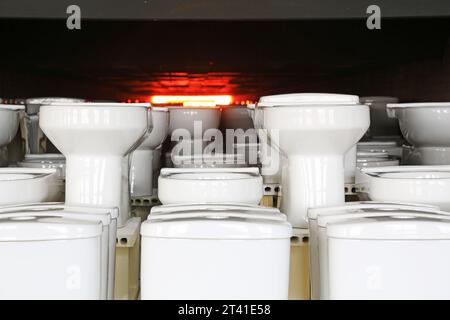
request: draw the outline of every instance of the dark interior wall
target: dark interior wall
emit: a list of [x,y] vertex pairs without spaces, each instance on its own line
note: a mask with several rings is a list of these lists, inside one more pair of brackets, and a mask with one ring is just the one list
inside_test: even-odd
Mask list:
[[81,31],[67,31],[64,20],[30,20],[2,19],[0,23],[0,97],[59,96],[75,96],[93,99],[112,99],[116,100],[139,99],[144,100],[153,94],[233,94],[237,100],[256,99],[259,95],[300,91],[311,92],[338,92],[365,95],[395,95],[406,101],[450,100],[450,19],[406,19],[382,20],[382,30],[369,31],[364,20],[214,22],[135,22],[89,21],[83,22]]

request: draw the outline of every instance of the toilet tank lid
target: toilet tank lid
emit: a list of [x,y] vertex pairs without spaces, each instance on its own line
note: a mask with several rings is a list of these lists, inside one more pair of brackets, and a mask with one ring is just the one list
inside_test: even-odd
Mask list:
[[320,216],[332,216],[346,214],[364,213],[369,211],[384,212],[389,212],[403,210],[403,211],[407,210],[433,212],[440,212],[439,207],[428,204],[422,204],[403,202],[389,202],[367,201],[361,201],[359,202],[349,202],[343,205],[339,206],[314,207],[308,209],[308,219],[315,220],[320,220]]
[[320,93],[292,93],[290,94],[286,94],[265,96],[261,96],[256,106],[260,107],[285,106],[309,104],[318,105],[330,104],[335,105],[355,105],[359,104],[359,97],[355,95],[338,94]]
[[111,221],[118,218],[119,212],[118,208],[108,208],[64,205],[64,203],[32,203],[34,204],[14,205],[0,207],[0,218],[13,217],[22,217],[33,216],[38,217],[55,216],[78,220],[94,221],[98,221],[105,225],[109,225]]
[[363,216],[347,217],[347,219],[339,219],[326,225],[327,235],[330,238],[356,240],[450,240],[450,216],[430,213],[404,212],[370,216],[369,215]]
[[190,205],[169,205],[153,207],[147,220],[141,225],[141,235],[145,237],[164,238],[201,239],[222,239],[227,240],[250,239],[287,239],[291,237],[292,233],[292,226],[287,222],[285,214],[280,213],[278,209],[251,205],[229,204],[194,204]]
[[92,238],[99,237],[102,232],[102,224],[98,221],[88,221],[64,218],[57,216],[34,216],[31,214],[27,216],[20,215],[16,217],[12,216],[4,217],[0,215],[0,242],[33,241],[71,240]]
[[14,111],[23,110],[26,108],[22,105],[10,104],[0,104],[0,110],[12,110]]

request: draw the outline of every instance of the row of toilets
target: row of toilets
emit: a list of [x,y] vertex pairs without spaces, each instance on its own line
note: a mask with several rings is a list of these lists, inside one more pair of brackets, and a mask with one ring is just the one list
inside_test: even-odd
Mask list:
[[[162,205],[154,206],[141,227],[141,299],[286,299],[294,287],[308,292],[311,285],[311,299],[365,299],[450,298],[449,259],[441,253],[450,247],[450,157],[446,157],[450,142],[450,103],[399,103],[395,98],[381,97],[360,98],[352,95],[300,93],[261,97],[256,105],[237,108],[219,108],[154,107],[148,104],[96,103],[50,99],[33,102],[39,106],[37,112],[25,114],[21,105],[0,105],[0,148],[14,139],[21,118],[27,118],[27,130],[34,133],[34,150],[38,150],[43,136],[63,155],[33,154],[31,144],[27,144],[29,154],[14,167],[0,168],[0,252],[9,258],[0,267],[0,298],[79,299],[112,299],[114,287],[114,259],[117,228],[124,227],[130,216],[130,197],[149,197],[156,191]],[[228,129],[255,129],[242,144],[235,144],[243,153],[228,154],[218,142],[217,130],[221,117],[229,120]],[[260,205],[265,185],[280,183],[282,203],[279,209]],[[310,277],[304,274],[295,244],[309,238]],[[159,170],[157,162],[164,143],[171,145],[170,164]],[[345,202],[347,193],[354,193],[359,201]],[[258,152],[259,164],[249,161],[254,150]]]

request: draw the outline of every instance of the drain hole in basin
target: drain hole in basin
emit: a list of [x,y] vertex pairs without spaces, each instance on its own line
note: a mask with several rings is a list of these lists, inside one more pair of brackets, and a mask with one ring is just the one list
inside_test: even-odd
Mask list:
[[122,245],[126,245],[127,243],[127,238],[122,238],[121,237],[120,242]]

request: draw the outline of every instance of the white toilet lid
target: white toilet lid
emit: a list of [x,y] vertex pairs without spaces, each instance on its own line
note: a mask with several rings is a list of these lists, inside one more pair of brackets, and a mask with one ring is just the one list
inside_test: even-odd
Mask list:
[[0,110],[12,110],[14,111],[23,110],[26,108],[22,105],[8,104],[0,104]]
[[53,168],[38,168],[16,167],[5,167],[0,169],[0,181],[13,181],[18,180],[33,179],[49,175],[56,173],[57,169]]
[[217,174],[217,178],[221,180],[221,177],[226,176],[232,179],[240,179],[240,177],[259,177],[260,175],[259,169],[255,167],[242,167],[240,168],[162,168],[160,172],[160,176],[164,178],[184,179],[189,175],[201,176],[202,174],[206,174],[209,179],[214,179],[215,174]]
[[434,212],[439,211],[438,207],[433,205],[412,203],[400,202],[391,202],[363,201],[358,202],[349,202],[345,204],[340,206],[336,206],[318,207],[308,209],[308,218],[314,220],[318,220],[318,224],[321,217],[325,217],[335,215],[362,213],[369,211],[374,211],[413,210],[413,211],[417,210],[429,212]]
[[257,107],[287,106],[292,105],[308,105],[312,104],[327,105],[355,105],[359,104],[359,97],[354,95],[337,94],[319,93],[293,93],[291,94],[287,94],[266,96],[260,97]]
[[85,239],[86,238],[100,237],[102,230],[102,224],[98,221],[91,221],[71,219],[58,216],[54,216],[50,213],[46,216],[34,216],[32,212],[27,215],[21,213],[16,216],[12,215],[0,215],[0,242],[23,241],[37,241],[60,240]]
[[405,212],[389,213],[385,213],[381,215],[370,215],[370,213],[363,216],[357,215],[344,220],[339,219],[338,221],[330,222],[326,225],[327,231],[327,236],[331,238],[363,240],[433,240],[435,239],[450,240],[450,217],[447,212],[425,213],[406,211]]
[[0,207],[0,217],[4,218],[9,217],[27,217],[31,215],[35,217],[46,217],[50,216],[66,218],[78,220],[99,221],[104,225],[109,225],[112,220],[117,220],[119,213],[118,208],[85,207],[81,206],[74,206],[66,205],[63,203],[34,203],[32,204],[4,206]]
[[206,205],[190,204],[185,205],[169,205],[153,207],[147,221],[142,224],[141,231],[142,236],[164,238],[205,239],[222,239],[226,240],[239,239],[287,239],[291,237],[292,233],[291,225],[288,223],[284,214],[280,213],[278,209],[251,205],[223,204],[210,204]]

